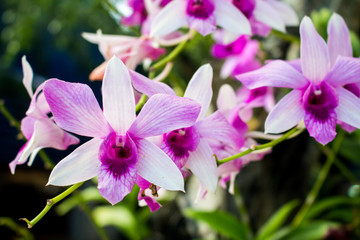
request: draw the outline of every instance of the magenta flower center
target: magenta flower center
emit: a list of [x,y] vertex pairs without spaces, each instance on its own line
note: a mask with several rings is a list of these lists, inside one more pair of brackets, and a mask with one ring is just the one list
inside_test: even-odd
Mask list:
[[305,111],[310,114],[314,117],[316,121],[322,122],[326,122],[338,104],[338,98],[336,93],[334,89],[329,85],[323,82],[318,85],[310,85],[307,89],[304,94],[303,100]]
[[172,131],[172,132],[163,135],[164,141],[164,145],[163,149],[172,159],[176,161],[184,158],[188,158],[189,154],[189,151],[194,151],[197,147],[199,143],[200,139],[199,135],[197,131],[194,127],[190,127],[188,128],[184,128]]
[[255,8],[255,0],[233,0],[232,3],[248,18],[250,18],[253,14],[253,12]]
[[128,172],[128,168],[133,166],[137,161],[137,150],[135,144],[131,138],[131,137],[127,135],[123,136],[120,136],[113,132],[108,135],[108,136],[104,141],[100,148],[99,157],[103,167],[112,174],[115,178],[119,178],[124,174]]
[[260,97],[262,97],[266,95],[267,91],[267,87],[260,87],[258,88],[252,89],[250,92],[250,94],[247,100],[246,101],[247,103],[252,101]]
[[210,0],[189,0],[187,6],[187,14],[194,17],[202,19],[206,19],[213,13],[214,9],[214,5],[212,1]]
[[231,43],[225,45],[221,44],[215,44],[213,47],[212,51],[213,55],[217,58],[225,58],[232,55],[236,55],[241,54],[247,43],[247,37],[243,35]]
[[360,98],[360,89],[358,85],[354,84],[348,84],[344,85],[344,88],[351,92],[356,96],[359,98]]

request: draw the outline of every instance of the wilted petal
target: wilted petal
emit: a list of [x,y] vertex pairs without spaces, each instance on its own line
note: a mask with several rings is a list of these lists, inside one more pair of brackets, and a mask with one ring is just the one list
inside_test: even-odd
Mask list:
[[175,95],[174,91],[167,85],[163,83],[154,81],[132,70],[129,70],[130,75],[132,83],[135,89],[149,97],[150,97],[155,94],[162,93],[162,94]]
[[136,171],[135,166],[128,166],[126,170],[122,175],[116,176],[110,171],[107,168],[102,166],[100,169],[98,176],[98,188],[101,195],[113,205],[121,201],[127,194],[131,192],[136,180]]
[[326,82],[336,87],[343,86],[347,84],[356,83],[360,82],[360,59],[358,58],[347,57],[339,56],[336,61],[331,71],[326,78]]
[[245,34],[250,35],[251,33],[251,29],[250,24],[248,20],[242,12],[234,6],[231,2],[222,0],[214,0],[215,6],[214,13],[213,13],[216,19],[216,24],[221,27],[227,30],[236,34]]
[[94,177],[98,174],[101,162],[99,160],[99,148],[103,141],[102,139],[94,138],[80,146],[56,165],[51,173],[49,178],[48,185],[65,186],[88,180]]
[[33,77],[33,72],[31,67],[26,58],[26,56],[23,56],[22,59],[23,78],[22,82],[31,98],[33,97],[32,83]]
[[250,72],[242,74],[236,76],[236,78],[244,84],[248,88],[252,89],[265,86],[274,87],[293,88],[298,89],[306,87],[308,85],[308,81],[304,77],[304,76],[289,64],[281,60],[272,61],[263,67],[257,70]]
[[56,122],[60,127],[66,130],[83,136],[96,137],[105,137],[110,132],[110,128],[98,103],[91,89],[87,85],[78,83],[71,83],[55,79],[47,81],[44,87],[44,93],[47,101],[50,106]]
[[168,190],[177,190],[184,191],[184,181],[182,175],[180,171],[170,158],[159,148],[155,145],[147,140],[143,139],[139,139],[137,142],[138,152],[138,161],[136,164],[136,168],[138,175],[139,175],[146,180],[158,186]]
[[108,63],[106,68],[102,87],[103,103],[103,108],[104,114],[109,123],[115,131],[121,134],[125,134],[127,130],[135,119],[135,102],[133,90],[130,77],[128,70],[121,60],[114,56]]
[[166,35],[173,32],[178,29],[187,24],[186,11],[186,1],[180,0],[174,0],[165,6],[156,16],[152,22],[151,27],[151,31],[150,36],[161,36]]
[[265,122],[265,133],[280,133],[285,131],[293,127],[297,124],[304,118],[305,112],[301,103],[302,99],[302,91],[297,90],[293,90],[288,94],[281,99],[275,106],[269,114]]
[[191,99],[168,95],[162,94],[156,94],[151,97],[144,106],[134,122],[129,129],[129,133],[135,138],[142,138],[164,134],[173,130],[190,126],[194,124],[200,111],[200,105]]
[[300,26],[301,48],[301,61],[302,71],[305,77],[310,81],[314,83],[318,83],[323,80],[330,70],[330,60],[328,48],[324,40],[317,32],[310,18],[305,16],[301,22]]
[[335,108],[335,112],[337,116],[337,119],[357,128],[360,128],[360,99],[346,89],[340,87],[336,89],[338,94],[339,99],[339,103],[337,108]]
[[339,15],[335,13],[333,13],[329,21],[327,30],[328,34],[327,44],[328,44],[331,62],[332,66],[335,63],[338,56],[343,56],[352,57],[352,49],[349,30],[348,29],[346,24],[343,18]]
[[209,107],[213,92],[212,91],[212,86],[213,70],[210,64],[206,64],[206,65],[201,66],[195,73],[188,84],[188,85],[185,92],[184,97],[186,97],[194,100],[201,104],[201,111],[199,115],[198,119],[200,119],[204,117]]
[[192,172],[199,180],[207,188],[212,191],[215,191],[217,183],[217,166],[215,158],[211,149],[209,145],[205,139],[200,139],[200,142],[196,150],[192,152],[190,152],[188,161],[187,161],[185,166],[191,170]]
[[282,18],[277,11],[275,11],[273,7],[268,3],[265,1],[261,1],[257,0],[256,3],[255,8],[253,13],[256,20],[277,30],[283,32],[285,32],[285,26],[284,22]]

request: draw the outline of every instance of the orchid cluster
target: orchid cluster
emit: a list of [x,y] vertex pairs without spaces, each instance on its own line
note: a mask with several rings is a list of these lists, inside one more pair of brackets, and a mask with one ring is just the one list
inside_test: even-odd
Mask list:
[[[32,85],[33,74],[29,63],[23,58],[23,83],[31,98],[29,109],[21,122],[21,131],[27,141],[9,166],[14,175],[16,166],[27,161],[30,167],[36,155],[43,148],[67,149],[71,145],[78,145],[80,141],[76,136],[89,137],[88,141],[80,145],[53,168],[47,185],[70,186],[97,177],[97,187],[101,196],[113,205],[119,203],[131,192],[135,185],[139,186],[138,200],[147,204],[151,211],[157,211],[161,206],[157,199],[159,189],[175,191],[185,191],[184,179],[193,174],[200,183],[199,196],[205,198],[208,191],[215,192],[218,185],[234,193],[235,178],[242,168],[251,162],[260,160],[271,151],[272,146],[304,130],[320,144],[325,145],[335,139],[337,123],[350,132],[360,127],[360,59],[352,57],[352,50],[348,28],[340,15],[333,13],[327,27],[328,33],[327,43],[317,32],[310,18],[305,16],[300,23],[294,10],[278,0],[127,0],[133,14],[119,20],[121,25],[140,28],[141,36],[125,36],[105,34],[100,30],[95,33],[84,33],[83,37],[88,41],[98,45],[105,61],[90,74],[90,80],[102,80],[102,108],[88,84],[68,82],[54,78],[44,81],[33,94]],[[211,35],[214,43],[211,51],[212,57],[225,60],[219,76],[244,84],[236,90],[230,84],[222,84],[217,99],[213,99],[213,67],[208,63],[203,64],[193,75],[181,96],[170,86],[162,82],[172,70],[172,60],[197,33],[203,36]],[[259,39],[268,36],[272,29],[285,34],[287,26],[298,26],[300,30],[300,59],[288,60],[261,60]],[[251,124],[255,108],[263,108],[268,114],[265,121],[264,132],[256,131]],[[276,103],[274,88],[292,89]],[[140,64],[149,72],[149,78],[135,71]],[[256,138],[274,140],[272,145],[259,145]],[[173,52],[167,55],[168,46],[177,46]],[[216,101],[216,107],[210,104]]]

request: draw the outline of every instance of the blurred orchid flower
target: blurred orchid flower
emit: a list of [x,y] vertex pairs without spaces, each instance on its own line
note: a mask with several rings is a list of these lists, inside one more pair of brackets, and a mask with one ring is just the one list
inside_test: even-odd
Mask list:
[[100,194],[112,204],[119,202],[132,190],[138,175],[157,186],[170,190],[183,190],[184,182],[181,173],[169,157],[155,145],[144,138],[160,135],[175,129],[192,126],[201,110],[199,104],[192,100],[164,94],[156,94],[149,98],[136,118],[135,111],[135,101],[129,73],[127,68],[115,55],[108,63],[106,68],[102,87],[103,107],[102,111],[91,89],[86,85],[78,83],[70,83],[58,80],[49,80],[44,87],[45,96],[53,113],[56,123],[62,128],[80,135],[93,138],[79,147],[57,164],[51,173],[48,184],[60,186],[70,185],[79,182],[98,176],[98,187]]

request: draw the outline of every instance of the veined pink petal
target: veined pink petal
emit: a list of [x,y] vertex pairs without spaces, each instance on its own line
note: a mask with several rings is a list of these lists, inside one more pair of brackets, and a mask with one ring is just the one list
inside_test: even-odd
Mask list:
[[216,19],[216,24],[225,29],[236,34],[245,34],[250,35],[251,33],[251,29],[250,24],[248,20],[243,13],[239,10],[230,2],[222,0],[214,0],[215,8],[213,13]]
[[205,36],[209,34],[214,32],[216,29],[216,24],[215,17],[214,15],[210,15],[207,19],[200,19],[196,17],[192,16],[188,16],[187,19],[187,23],[188,21],[189,28],[197,30],[201,35]]
[[162,93],[162,94],[175,95],[175,92],[167,85],[163,83],[154,81],[132,70],[129,70],[130,75],[132,83],[135,89],[149,97],[150,97],[155,94]]
[[334,109],[337,116],[337,119],[357,128],[360,128],[360,99],[353,94],[347,90],[341,87],[336,89],[339,99],[338,107]]
[[352,49],[349,31],[345,22],[343,18],[339,15],[335,13],[333,13],[329,21],[327,29],[328,35],[327,44],[328,44],[331,62],[332,66],[335,63],[338,56],[343,56],[352,57]]
[[283,32],[287,31],[285,29],[285,24],[282,18],[277,11],[273,8],[271,4],[266,1],[258,0],[256,2],[256,4],[253,13],[256,20],[279,31]]
[[298,90],[293,90],[281,99],[275,106],[269,114],[265,122],[265,133],[280,133],[285,131],[293,127],[297,124],[304,118],[305,112],[301,102],[302,100],[302,91]]
[[182,175],[180,171],[174,163],[162,150],[152,143],[145,139],[137,139],[138,155],[138,161],[136,164],[136,168],[138,175],[139,175],[146,180],[158,186],[168,190],[177,190],[184,191],[184,181]]
[[305,16],[301,22],[300,27],[301,49],[301,65],[303,74],[309,81],[314,83],[318,83],[323,80],[330,70],[330,60],[328,48],[324,40],[317,32],[310,18]]
[[198,119],[200,119],[204,117],[209,107],[213,92],[212,91],[212,86],[213,70],[210,64],[206,64],[202,66],[195,72],[195,73],[188,84],[188,85],[185,92],[184,97],[186,97],[194,100],[201,104],[201,111],[199,115]]
[[216,112],[202,120],[198,121],[195,125],[201,137],[210,139],[227,144],[231,145],[234,147],[239,147],[245,140],[239,135],[235,129],[219,111]]
[[316,141],[324,145],[325,145],[334,139],[336,135],[336,114],[333,109],[327,115],[326,119],[322,119],[321,121],[315,117],[311,114],[307,113],[305,113],[304,121],[305,125],[308,130],[310,136],[314,137]]
[[281,18],[285,25],[290,26],[295,26],[299,25],[299,19],[295,11],[288,5],[280,1],[274,0],[266,0],[277,13]]
[[341,86],[343,86],[347,84],[355,83],[359,83],[360,81],[360,59],[358,58],[347,57],[339,56],[336,61],[331,71],[326,78],[326,82],[336,87]]
[[55,79],[52,79],[47,81],[44,87],[44,93],[47,101],[50,106],[56,122],[60,127],[68,131],[84,136],[95,137],[99,137],[99,138],[107,136],[110,131],[110,127],[107,122],[101,109],[91,89],[87,85],[78,83],[71,83]]
[[113,129],[117,132],[121,134],[125,134],[127,130],[135,119],[135,102],[133,90],[129,73],[126,67],[121,60],[114,56],[108,63],[105,72],[102,88],[103,104],[103,108],[104,114],[107,120]]
[[23,56],[22,59],[23,78],[22,82],[26,89],[31,99],[33,96],[32,84],[33,76],[33,72],[31,67],[26,58],[26,56]]
[[306,87],[309,83],[304,76],[290,65],[284,61],[280,60],[272,61],[263,67],[257,70],[250,72],[242,74],[236,76],[236,78],[244,84],[248,88],[252,89],[265,86],[273,87],[277,87],[292,88],[298,89]]
[[155,17],[152,22],[151,27],[151,31],[150,36],[163,36],[173,32],[178,29],[187,24],[186,11],[186,1],[180,0],[174,0],[165,6]]
[[216,161],[212,151],[209,145],[205,139],[200,139],[200,142],[196,150],[192,152],[190,152],[188,161],[187,161],[185,166],[191,170],[194,175],[198,178],[200,182],[204,185],[210,190],[214,192],[216,188],[217,184],[217,178],[218,178]]
[[65,186],[73,184],[84,181],[90,179],[94,177],[98,174],[101,162],[99,160],[99,148],[103,141],[103,139],[93,138],[76,149],[70,154],[58,163],[54,168],[51,173],[47,185]]
[[198,103],[190,99],[174,96],[162,94],[156,94],[151,97],[144,106],[134,122],[131,126],[128,132],[135,138],[142,138],[164,134],[173,130],[192,126],[195,122],[200,111],[200,107]]

